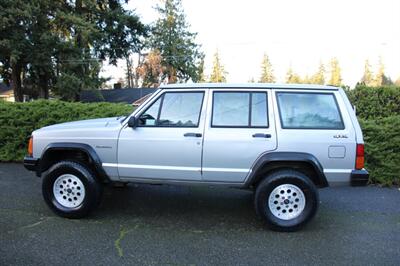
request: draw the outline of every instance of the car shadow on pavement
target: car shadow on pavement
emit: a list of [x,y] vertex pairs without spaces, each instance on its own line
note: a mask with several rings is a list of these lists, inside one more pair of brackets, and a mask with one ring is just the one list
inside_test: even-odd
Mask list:
[[[91,219],[97,219],[104,222],[115,220],[129,222],[129,220],[140,221],[148,225],[161,226],[165,227],[169,225],[173,226],[180,225],[186,228],[190,228],[194,230],[219,227],[221,229],[227,229],[246,230],[266,230],[265,226],[257,216],[254,209],[253,199],[253,191],[216,187],[201,186],[197,187],[166,185],[130,184],[122,188],[105,187],[104,194],[102,202],[97,210],[91,215]],[[320,228],[313,220],[310,224],[303,229],[311,228],[313,230]]]

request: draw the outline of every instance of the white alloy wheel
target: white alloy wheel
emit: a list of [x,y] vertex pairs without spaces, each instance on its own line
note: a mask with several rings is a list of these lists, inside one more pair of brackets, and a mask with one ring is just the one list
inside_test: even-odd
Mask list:
[[278,218],[284,220],[289,220],[293,219],[297,217],[301,214],[305,207],[306,201],[304,194],[300,188],[292,184],[282,184],[277,187],[270,193],[268,201],[268,207],[273,215]]
[[77,176],[70,174],[64,174],[59,176],[54,183],[53,188],[53,193],[55,198],[58,203],[64,207],[69,208],[73,208],[81,205],[85,197],[85,188],[81,180]]

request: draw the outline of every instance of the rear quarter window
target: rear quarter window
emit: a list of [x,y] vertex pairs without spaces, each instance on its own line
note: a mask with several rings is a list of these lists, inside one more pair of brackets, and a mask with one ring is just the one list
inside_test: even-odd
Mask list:
[[297,92],[277,92],[276,94],[280,116],[281,126],[285,129],[344,129],[344,125],[334,93],[319,93]]

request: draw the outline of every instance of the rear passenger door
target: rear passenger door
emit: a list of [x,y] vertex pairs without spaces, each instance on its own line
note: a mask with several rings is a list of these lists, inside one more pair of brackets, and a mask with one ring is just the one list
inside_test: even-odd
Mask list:
[[271,98],[271,91],[266,89],[247,90],[234,89],[230,90],[226,89],[221,89],[217,90],[212,90],[208,102],[207,118],[206,122],[203,149],[202,178],[205,181],[240,183],[244,181],[249,172],[251,167],[255,161],[262,153],[276,149],[276,137],[274,117]]

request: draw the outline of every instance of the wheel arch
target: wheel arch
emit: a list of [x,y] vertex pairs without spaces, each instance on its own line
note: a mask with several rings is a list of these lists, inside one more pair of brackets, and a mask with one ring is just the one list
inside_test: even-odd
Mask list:
[[314,184],[318,187],[327,187],[329,186],[321,164],[318,160],[314,155],[308,153],[294,152],[273,152],[262,155],[257,160],[253,165],[252,171],[246,181],[245,186],[247,188],[255,186],[262,180],[264,176],[274,171],[281,169],[293,169],[301,172],[305,174],[310,177]]
[[81,162],[88,163],[91,168],[99,179],[99,181],[105,182],[109,182],[110,180],[108,176],[102,167],[102,163],[100,158],[94,149],[90,145],[82,143],[74,143],[66,142],[64,143],[51,143],[43,150],[40,161],[37,173],[39,176],[48,169],[56,162],[61,160],[70,159],[76,160]]

